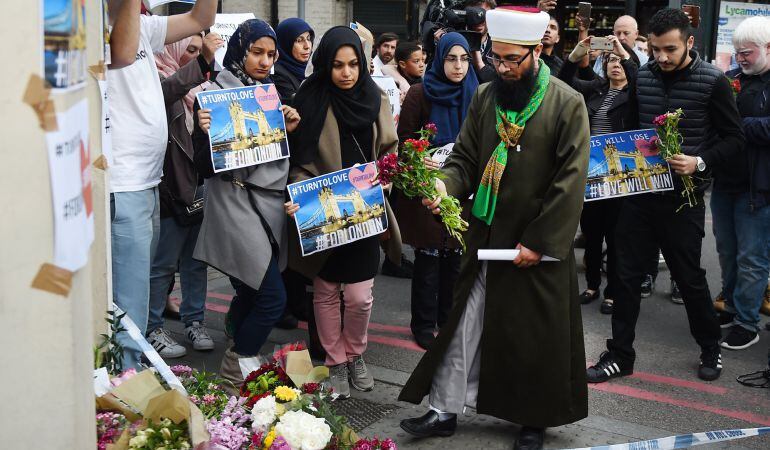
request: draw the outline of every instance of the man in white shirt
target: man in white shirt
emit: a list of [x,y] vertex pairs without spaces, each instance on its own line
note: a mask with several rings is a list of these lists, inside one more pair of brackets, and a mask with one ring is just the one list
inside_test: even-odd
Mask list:
[[[167,17],[140,15],[142,0],[111,0],[109,7],[113,29],[111,35],[111,63],[107,75],[112,131],[114,163],[109,167],[112,251],[113,301],[133,320],[144,334],[147,325],[148,313],[150,268],[159,229],[159,211],[157,186],[160,182],[168,135],[164,101],[156,65],[153,54],[163,51],[165,45],[200,32],[214,24],[218,0],[198,0],[189,13]],[[124,369],[139,367],[141,351],[125,332],[117,337],[124,348]]]
[[[649,59],[647,53],[636,48],[636,40],[639,35],[638,24],[635,18],[629,15],[625,15],[618,18],[613,25],[613,33],[621,43],[627,45],[634,50],[638,57],[640,62],[640,66],[646,64]],[[603,57],[601,54],[596,60],[593,68],[594,72],[601,76],[604,76],[603,69]]]
[[395,50],[398,44],[399,38],[395,33],[387,32],[379,36],[376,42],[375,48],[376,54],[372,60],[374,67],[373,75],[378,76],[383,76],[382,69],[383,65],[394,65]]

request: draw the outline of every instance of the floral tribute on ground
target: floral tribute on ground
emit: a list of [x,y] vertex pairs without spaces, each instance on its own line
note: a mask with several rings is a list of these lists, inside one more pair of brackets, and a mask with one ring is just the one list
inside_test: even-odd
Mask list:
[[[434,124],[427,124],[424,129],[419,130],[420,139],[407,139],[402,146],[398,154],[394,153],[387,154],[377,161],[380,182],[384,184],[391,183],[408,198],[438,198],[440,194],[437,190],[435,180],[445,177],[438,169],[429,169],[423,160],[437,150],[435,148],[431,149],[430,138],[436,135],[437,129]],[[465,247],[462,233],[467,230],[468,224],[461,216],[462,210],[459,200],[449,195],[441,197],[440,206],[440,217],[450,235],[458,240]]]
[[[348,426],[345,418],[335,414],[330,405],[335,394],[318,383],[307,382],[297,386],[286,372],[287,354],[305,349],[302,345],[293,344],[280,349],[258,369],[248,375],[238,395],[228,395],[234,387],[215,375],[180,365],[170,367],[187,391],[187,396],[171,388],[151,369],[140,372],[127,371],[111,378],[112,391],[97,398],[97,450],[174,450],[178,449],[221,450],[397,450],[391,439],[362,439]],[[129,394],[140,391],[140,395]]]
[[[671,159],[675,155],[682,154],[681,149],[683,138],[679,130],[679,123],[684,111],[680,108],[672,112],[668,112],[658,116],[653,121],[658,137],[656,144],[658,148],[660,156],[667,160]],[[697,198],[695,194],[695,186],[692,177],[688,175],[680,175],[684,186],[681,194],[684,198],[685,202],[677,211],[681,210],[685,206],[694,207],[697,203]]]

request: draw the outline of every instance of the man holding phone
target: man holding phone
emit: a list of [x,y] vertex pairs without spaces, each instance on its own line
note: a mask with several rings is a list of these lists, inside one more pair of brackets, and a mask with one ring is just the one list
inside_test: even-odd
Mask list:
[[[638,24],[635,18],[629,15],[625,15],[618,18],[613,25],[613,33],[623,45],[625,44],[632,48],[637,55],[640,61],[640,67],[647,63],[649,59],[646,53],[638,50],[635,46],[635,42],[639,35]],[[603,67],[603,58],[601,55],[596,61],[593,68],[595,73],[601,76],[604,76]]]

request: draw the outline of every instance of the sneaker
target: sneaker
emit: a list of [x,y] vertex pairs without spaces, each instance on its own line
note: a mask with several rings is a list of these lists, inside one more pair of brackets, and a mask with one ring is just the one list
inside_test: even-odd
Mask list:
[[366,365],[362,356],[358,356],[348,363],[348,371],[350,379],[350,384],[357,390],[366,392],[372,390],[374,386],[374,381],[372,376]]
[[188,342],[192,344],[194,349],[200,351],[206,351],[213,350],[215,345],[208,333],[202,322],[195,321],[185,328],[185,334]]
[[609,379],[631,375],[633,372],[633,366],[627,364],[612,356],[612,354],[608,351],[606,351],[601,354],[600,359],[596,365],[592,366],[587,369],[587,379],[589,383],[600,383],[608,381]]
[[717,315],[718,320],[722,329],[730,328],[734,322],[735,314],[730,313],[723,311],[719,311]]
[[348,366],[345,362],[344,363],[329,367],[329,374],[328,385],[332,390],[332,394],[336,394],[338,399],[346,399],[350,397],[350,390],[348,380]]
[[671,301],[676,304],[684,304],[683,298],[675,281],[671,280]]
[[162,328],[158,328],[150,333],[147,337],[147,339],[150,344],[159,354],[163,358],[168,358],[170,359],[182,357],[186,355],[186,349],[178,343]]
[[641,285],[641,298],[647,298],[651,296],[654,290],[654,285],[655,287],[654,280],[652,275],[646,275],[644,280]]
[[758,333],[749,330],[739,325],[733,325],[730,329],[726,337],[720,343],[721,347],[730,350],[740,350],[745,349],[758,342],[759,341],[759,337]]
[[710,381],[718,379],[721,374],[722,366],[721,353],[718,346],[713,347],[702,351],[700,358],[700,363],[698,371],[698,377],[703,380]]

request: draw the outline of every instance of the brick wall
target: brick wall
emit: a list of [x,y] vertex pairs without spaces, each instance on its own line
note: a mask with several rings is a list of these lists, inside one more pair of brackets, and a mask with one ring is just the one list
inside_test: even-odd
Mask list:
[[[333,26],[340,25],[347,25],[347,0],[305,0],[305,19],[314,29],[317,36],[321,36],[324,32]],[[223,0],[223,13],[230,13],[253,12],[257,18],[269,21],[270,7],[270,0]],[[298,5],[296,0],[279,0],[278,5],[279,20],[297,16]]]

